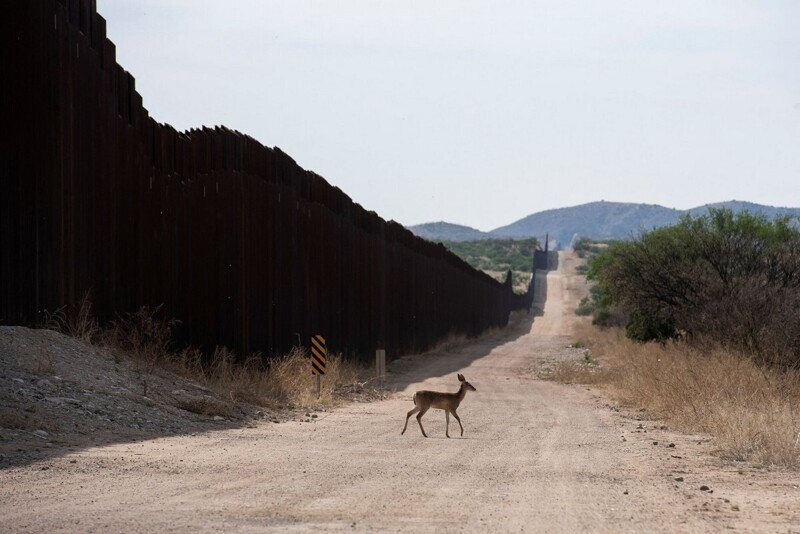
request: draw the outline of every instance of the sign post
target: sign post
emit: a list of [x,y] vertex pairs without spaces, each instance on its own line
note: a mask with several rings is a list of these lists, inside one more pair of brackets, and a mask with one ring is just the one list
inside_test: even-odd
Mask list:
[[316,380],[318,399],[321,395],[321,376],[325,374],[327,354],[327,349],[326,342],[323,336],[319,335],[314,335],[311,339],[311,368],[312,374],[316,376]]
[[383,387],[383,383],[386,372],[386,354],[384,349],[377,349],[376,352],[376,371],[377,377],[379,381],[380,387]]

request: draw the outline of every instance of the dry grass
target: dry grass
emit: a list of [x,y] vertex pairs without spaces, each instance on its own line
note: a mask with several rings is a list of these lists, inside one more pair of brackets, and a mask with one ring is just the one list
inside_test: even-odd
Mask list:
[[169,349],[172,329],[177,322],[160,318],[161,306],[150,308],[144,306],[135,312],[126,314],[109,323],[102,336],[103,343],[110,348],[123,351],[133,356],[143,367],[148,374],[152,373],[158,363],[169,356]]
[[563,361],[556,363],[548,378],[562,383],[599,384],[604,383],[608,381],[608,368],[601,366],[599,361],[593,358],[590,351],[586,349],[582,358],[572,361]]
[[91,309],[90,291],[86,291],[77,306],[63,306],[57,309],[52,314],[46,313],[45,328],[61,332],[69,336],[87,343],[92,343],[101,332],[101,329],[92,314]]
[[[249,357],[242,363],[237,363],[237,357],[232,351],[224,347],[218,347],[212,356],[209,364],[202,366],[197,363],[191,363],[188,369],[198,369],[204,382],[214,390],[222,393],[233,402],[243,401],[255,404],[264,404],[267,388],[268,374],[263,368],[261,355],[256,354]],[[199,354],[193,357],[195,361],[199,358]]]
[[319,399],[316,390],[316,377],[311,374],[310,356],[306,350],[296,348],[291,353],[271,363],[266,379],[265,392],[272,401],[296,408],[328,407],[337,404],[341,397],[337,393],[338,389],[349,387],[354,390],[353,386],[359,384],[364,371],[361,367],[345,360],[340,355],[328,355],[325,374],[322,378]]
[[[244,362],[228,349],[220,346],[210,357],[205,357],[199,350],[191,348],[176,352],[170,350],[171,331],[176,322],[160,318],[160,308],[141,308],[136,312],[119,317],[101,332],[91,315],[91,306],[87,295],[79,309],[68,313],[60,309],[48,322],[49,327],[91,343],[100,343],[114,354],[115,359],[130,358],[137,363],[138,370],[151,374],[158,368],[164,368],[204,384],[221,398],[214,401],[204,398],[180,399],[181,408],[198,414],[228,416],[237,401],[280,409],[315,409],[332,407],[346,400],[370,400],[384,397],[385,393],[377,385],[373,369],[347,360],[340,355],[329,355],[318,398],[316,388],[316,377],[311,374],[309,353],[304,349],[296,348],[288,354],[268,362],[259,354],[250,355]],[[437,344],[434,351],[449,352],[456,350],[468,341],[465,335],[452,334]],[[500,339],[508,335],[508,329],[497,328],[486,331],[479,339]],[[523,311],[511,315],[510,328],[518,328],[529,319]],[[144,395],[153,385],[143,376],[142,381]],[[42,374],[50,371],[44,359],[40,365]]]
[[[253,354],[240,364],[234,352],[224,347],[218,347],[208,363],[202,364],[202,353],[195,349],[186,349],[176,354],[166,355],[161,359],[169,370],[200,382],[232,403],[243,402],[279,409],[308,409],[331,408],[346,399],[381,396],[373,379],[363,379],[373,371],[348,361],[337,355],[329,355],[326,367],[326,373],[322,378],[319,399],[316,390],[316,377],[311,374],[310,355],[305,349],[295,348],[288,354],[264,364],[264,360],[260,354]],[[195,413],[226,416],[224,407],[194,400],[191,406],[181,407]]]
[[462,333],[451,333],[441,339],[432,347],[424,352],[441,352],[450,353],[456,351],[460,347],[464,345],[468,342],[468,337]]
[[760,464],[800,467],[800,374],[796,370],[785,372],[759,367],[746,357],[721,350],[699,350],[682,343],[654,344],[636,344],[626,339],[620,330],[599,330],[581,332],[591,350],[602,362],[601,370],[573,364],[571,371],[564,374],[565,381],[586,382],[607,384],[611,394],[626,405],[645,409],[674,427],[689,432],[702,432],[713,436],[722,455],[731,459],[746,460]]
[[[195,349],[189,349],[164,360],[170,362],[169,366],[173,371],[199,381],[232,402],[244,401],[249,403],[281,409],[308,409],[329,408],[352,396],[362,395],[373,390],[377,391],[377,386],[362,378],[371,372],[362,366],[349,362],[338,356],[329,355],[326,367],[326,373],[322,378],[319,399],[316,392],[316,378],[311,374],[310,355],[305,349],[295,348],[290,353],[272,361],[266,367],[260,354],[253,354],[243,363],[238,363],[236,355],[225,347],[218,347],[212,357],[210,364],[201,365],[202,354]],[[197,413],[206,413],[205,407],[201,407],[197,410],[186,408]]]
[[[218,347],[208,359],[197,349],[190,348],[175,352],[170,349],[171,332],[176,322],[162,318],[160,307],[152,308],[142,307],[137,312],[123,315],[113,321],[102,331],[91,314],[91,305],[87,293],[78,308],[61,308],[49,317],[46,327],[89,343],[97,343],[111,351],[118,362],[127,357],[136,363],[137,371],[152,375],[157,368],[163,368],[199,382],[215,393],[219,398],[209,396],[181,399],[177,401],[180,408],[199,414],[229,417],[236,402],[244,402],[279,409],[314,409],[331,407],[345,400],[383,397],[372,377],[375,371],[348,361],[337,355],[329,356],[319,398],[316,391],[316,378],[311,374],[309,353],[303,349],[295,349],[287,355],[268,362],[259,354],[250,354],[243,363],[229,348]],[[45,347],[35,363],[36,374],[52,374],[55,369]],[[142,384],[145,397],[151,381],[143,376]],[[454,345],[463,341],[454,337],[444,343]]]

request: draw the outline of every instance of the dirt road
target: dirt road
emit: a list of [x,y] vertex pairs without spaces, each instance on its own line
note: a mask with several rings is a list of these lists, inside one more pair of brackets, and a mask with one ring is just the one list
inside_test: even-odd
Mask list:
[[[559,270],[540,277],[540,290],[548,296],[542,314],[533,320],[523,318],[501,338],[488,338],[434,357],[408,357],[392,366],[392,387],[398,392],[388,401],[351,405],[320,415],[310,423],[291,422],[78,450],[45,461],[0,471],[0,531],[306,531],[317,530],[553,532],[743,531],[800,532],[800,494],[798,476],[724,464],[709,454],[714,446],[702,437],[678,434],[609,405],[596,391],[539,380],[534,372],[547,362],[580,356],[570,348],[574,303],[584,289],[572,272],[574,258],[562,254]],[[458,424],[450,428],[452,439],[445,438],[444,413],[432,409],[423,420],[430,439],[423,438],[413,418],[405,435],[399,435],[415,389],[457,390],[456,372],[462,372],[478,391],[469,393],[459,409],[466,433],[458,438]]]

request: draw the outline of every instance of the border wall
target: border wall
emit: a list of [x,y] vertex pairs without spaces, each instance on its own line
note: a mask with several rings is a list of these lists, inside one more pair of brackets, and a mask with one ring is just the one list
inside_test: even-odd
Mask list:
[[163,305],[165,315],[179,320],[175,341],[208,349],[225,344],[241,355],[259,350],[267,356],[284,352],[317,332],[326,336],[333,351],[355,354],[369,362],[376,348],[385,348],[390,357],[427,348],[451,332],[476,336],[488,327],[505,326],[511,308],[525,306],[525,299],[444,249],[365,209],[315,173],[303,169],[278,148],[268,148],[248,136],[220,127],[180,132],[150,117],[135,86],[135,78],[116,63],[115,46],[106,36],[106,23],[92,0],[27,0],[5,4],[0,29],[4,74],[0,79],[0,108],[3,120],[0,160],[0,324],[39,324],[48,312],[77,303],[89,291],[94,315],[102,322],[144,306]]

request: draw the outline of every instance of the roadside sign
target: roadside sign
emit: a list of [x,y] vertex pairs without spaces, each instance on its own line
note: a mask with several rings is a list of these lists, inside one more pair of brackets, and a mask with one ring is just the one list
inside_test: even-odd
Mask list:
[[376,372],[379,383],[382,388],[383,383],[386,373],[386,353],[384,349],[377,349],[376,352]]
[[323,336],[319,335],[314,335],[311,339],[311,370],[313,375],[324,375],[325,371],[327,355],[327,349],[326,342]]

